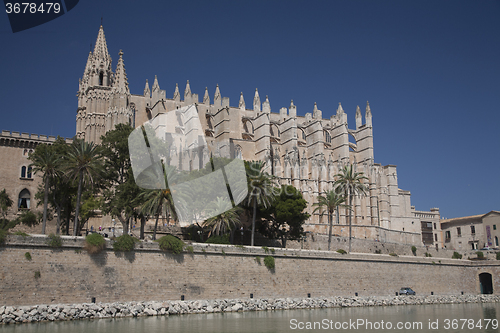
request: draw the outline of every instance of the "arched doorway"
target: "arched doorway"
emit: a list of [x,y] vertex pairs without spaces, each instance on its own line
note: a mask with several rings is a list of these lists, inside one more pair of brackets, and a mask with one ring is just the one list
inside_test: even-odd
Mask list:
[[493,294],[493,288],[492,279],[492,275],[489,273],[481,273],[480,275],[479,273],[480,290],[481,294]]
[[29,190],[25,189],[24,189],[20,192],[18,200],[18,208],[21,209],[30,209],[30,194]]

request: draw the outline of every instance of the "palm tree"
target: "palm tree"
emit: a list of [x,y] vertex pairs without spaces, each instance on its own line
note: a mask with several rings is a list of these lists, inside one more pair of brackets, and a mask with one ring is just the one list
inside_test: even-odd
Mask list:
[[45,234],[47,216],[48,202],[48,196],[49,192],[50,184],[55,177],[60,173],[60,168],[61,156],[57,155],[55,151],[50,147],[46,145],[40,145],[35,150],[30,156],[29,158],[32,162],[30,166],[32,167],[35,174],[38,172],[43,173],[44,189],[44,202],[42,224],[42,234]]
[[5,189],[3,189],[0,193],[0,207],[2,215],[2,219],[6,219],[8,209],[12,206],[13,202],[10,198]]
[[103,158],[101,154],[101,149],[92,142],[89,143],[82,140],[75,140],[69,149],[65,163],[66,172],[69,178],[78,179],[78,186],[76,208],[73,235],[76,236],[78,229],[78,221],[83,183],[93,186],[101,176],[103,168]]
[[[140,209],[141,213],[145,216],[151,215],[156,217],[155,227],[153,233],[153,240],[156,240],[156,233],[158,224],[159,216],[164,210],[171,215],[174,220],[177,221],[177,216],[174,202],[171,191],[168,185],[171,182],[175,181],[176,175],[175,168],[171,166],[164,166],[162,163],[164,183],[162,184],[158,183],[151,189],[142,189],[139,198],[142,203]],[[154,177],[150,178],[154,180]]]
[[329,229],[328,248],[329,252],[331,248],[332,228],[333,213],[337,211],[337,225],[339,222],[338,210],[339,206],[346,206],[341,204],[345,203],[345,198],[339,193],[334,190],[331,190],[324,192],[324,196],[317,196],[318,202],[313,204],[313,206],[317,206],[313,212],[314,213],[324,207],[327,209],[328,213]]
[[240,225],[240,221],[239,212],[242,209],[238,207],[232,207],[230,202],[226,199],[221,197],[217,197],[216,201],[212,202],[211,209],[208,210],[208,214],[212,216],[203,223],[203,227],[207,227],[211,228],[210,234],[214,233],[218,235],[223,235],[230,231],[233,235],[233,231]]
[[249,207],[253,207],[252,229],[251,240],[251,246],[254,246],[255,225],[257,205],[261,205],[267,208],[274,199],[273,189],[276,185],[275,178],[264,172],[265,162],[263,161],[251,161],[245,163],[247,173],[248,189],[247,203]]
[[368,190],[366,186],[362,182],[363,180],[367,180],[368,178],[364,176],[363,172],[358,173],[353,170],[352,164],[348,164],[343,168],[339,174],[334,176],[339,178],[335,181],[335,185],[338,189],[340,191],[344,193],[344,197],[349,199],[348,206],[345,210],[349,209],[349,252],[351,252],[352,225],[352,203],[354,195],[364,195]]

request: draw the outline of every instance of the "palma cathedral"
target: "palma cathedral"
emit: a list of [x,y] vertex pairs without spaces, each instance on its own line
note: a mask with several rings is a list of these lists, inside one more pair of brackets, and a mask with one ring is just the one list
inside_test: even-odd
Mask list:
[[[329,118],[324,118],[323,113],[316,104],[303,116],[298,115],[297,107],[293,103],[274,112],[271,108],[270,97],[261,98],[257,89],[248,104],[242,94],[237,102],[232,107],[228,98],[222,96],[220,87],[216,85],[212,96],[206,87],[201,99],[197,93],[192,92],[188,80],[182,94],[178,84],[173,89],[173,93],[168,95],[161,87],[156,76],[151,87],[146,79],[142,94],[132,94],[129,89],[124,60],[124,53],[120,50],[114,72],[111,59],[102,25],[99,30],[94,49],[89,55],[78,89],[78,106],[76,114],[76,137],[91,142],[100,143],[100,137],[120,123],[126,123],[136,128],[146,123],[160,123],[160,117],[174,123],[170,127],[182,130],[185,126],[183,118],[178,116],[180,110],[187,106],[195,105],[204,139],[211,152],[223,157],[266,161],[267,172],[275,176],[281,184],[289,184],[300,190],[309,204],[308,211],[311,216],[304,226],[306,232],[328,234],[328,219],[325,211],[313,213],[312,205],[322,193],[333,188],[335,176],[347,164],[352,164],[357,172],[362,172],[368,179],[364,181],[368,191],[365,195],[355,197],[353,205],[352,231],[355,238],[397,243],[443,247],[443,240],[440,225],[439,208],[433,208],[429,211],[417,211],[410,201],[410,192],[399,188],[396,165],[381,165],[375,162],[373,139],[373,114],[368,102],[363,111],[358,106],[355,111],[355,127],[349,128],[347,120],[347,115],[340,102]],[[12,214],[18,214],[23,209],[29,209],[41,180],[40,175],[33,175],[29,167],[28,155],[38,144],[55,142],[55,137],[3,130],[0,135],[0,158],[0,185],[16,203]],[[333,233],[337,236],[349,236],[345,209],[340,209],[339,223],[334,222]],[[208,154],[203,153],[197,157],[197,165],[202,166],[208,161]],[[163,117],[175,113],[176,117]]]
[[[327,217],[325,213],[312,213],[311,205],[321,193],[333,188],[334,177],[346,164],[351,163],[357,172],[363,172],[368,179],[364,182],[369,191],[366,195],[355,197],[353,208],[353,237],[376,240],[422,244],[422,222],[439,220],[439,210],[435,208],[428,212],[416,211],[410,202],[410,192],[398,188],[397,169],[395,165],[383,166],[375,162],[373,140],[373,115],[368,101],[363,111],[358,105],[355,111],[355,128],[349,128],[347,121],[347,115],[340,103],[331,118],[324,118],[323,113],[316,104],[303,116],[299,116],[292,99],[288,107],[282,107],[273,113],[269,97],[261,98],[257,89],[248,104],[242,93],[236,104],[232,107],[228,98],[222,96],[220,86],[216,86],[212,96],[206,87],[202,98],[192,91],[188,80],[182,94],[177,84],[168,98],[166,90],[162,90],[156,76],[151,87],[146,79],[143,94],[132,94],[129,89],[124,62],[124,54],[120,49],[116,66],[113,73],[112,59],[108,51],[104,31],[101,25],[93,52],[89,53],[83,76],[79,81],[78,104],[76,119],[76,137],[87,141],[100,142],[100,137],[119,123],[126,123],[137,127],[162,115],[195,104],[207,144],[224,157],[266,161],[267,172],[277,177],[281,184],[288,184],[298,188],[309,203],[310,218],[305,225],[305,231],[327,233]],[[341,236],[347,235],[345,210],[341,210],[339,224],[334,224],[334,234]],[[170,117],[178,128],[184,125],[180,117]],[[202,156],[199,165],[205,164]]]

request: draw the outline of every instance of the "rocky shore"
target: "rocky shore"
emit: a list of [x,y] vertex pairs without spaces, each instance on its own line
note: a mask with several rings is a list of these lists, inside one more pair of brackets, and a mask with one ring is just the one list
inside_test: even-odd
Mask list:
[[468,303],[483,303],[500,302],[500,296],[492,295],[476,295],[442,296],[432,295],[434,296],[400,296],[386,297],[382,296],[364,297],[335,297],[313,298],[278,298],[207,300],[151,302],[126,302],[104,303],[60,304],[29,306],[0,306],[0,324],[27,323],[31,322],[104,318],[171,315],[198,313],[211,313],[245,311],[256,311],[342,307],[381,306]]

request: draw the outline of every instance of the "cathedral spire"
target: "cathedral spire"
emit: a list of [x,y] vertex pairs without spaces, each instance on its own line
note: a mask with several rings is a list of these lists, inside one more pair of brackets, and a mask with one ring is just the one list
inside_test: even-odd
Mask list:
[[203,99],[203,104],[210,105],[210,99],[208,91],[208,89],[206,86],[205,91]]
[[180,100],[180,94],[179,90],[178,83],[176,83],[176,86],[173,97],[173,100],[179,102]]
[[143,95],[147,97],[150,97],[150,92],[151,94],[148,81],[146,78],[146,82]]
[[220,108],[222,105],[222,100],[220,91],[219,86],[217,83],[214,97],[214,105],[216,108]]
[[186,87],[186,89],[184,89],[184,102],[189,103],[187,104],[191,103],[191,86],[189,84],[189,80],[187,80]]
[[245,103],[242,91],[240,94],[239,107],[241,110],[245,110]]
[[290,117],[295,118],[296,116],[296,107],[293,102],[293,101],[292,99],[289,107],[289,115]]
[[101,24],[98,34],[94,49],[93,55],[95,60],[99,63],[111,63],[111,58],[109,54],[105,37],[103,29],[103,27]]
[[322,119],[322,111],[318,109],[316,101],[314,104],[313,111],[313,119]]
[[266,94],[266,99],[262,104],[262,112],[269,113],[271,112],[271,109],[269,99],[267,95]]
[[114,86],[117,88],[120,93],[130,93],[128,85],[128,82],[124,64],[123,59],[123,54],[122,50],[120,50],[119,55],[119,57],[116,69]]
[[361,127],[362,123],[362,117],[361,112],[359,106],[357,106],[356,111],[355,117],[356,123],[356,129],[359,129]]
[[259,112],[261,111],[261,107],[260,98],[258,93],[258,89],[256,87],[253,103],[253,110],[257,112]]
[[160,90],[160,89],[157,77],[157,75],[155,75],[154,84],[153,82],[152,91],[155,92]]
[[365,116],[366,126],[368,127],[372,127],[372,115],[370,107],[368,100],[367,103]]

